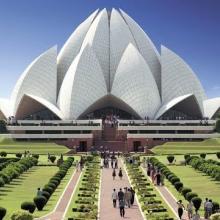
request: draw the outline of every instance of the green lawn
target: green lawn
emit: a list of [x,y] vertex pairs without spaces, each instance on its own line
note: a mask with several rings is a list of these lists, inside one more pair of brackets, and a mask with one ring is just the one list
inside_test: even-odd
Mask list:
[[49,178],[53,176],[58,169],[56,166],[51,167],[51,166],[47,167],[34,167],[20,176],[18,179],[16,179],[9,184],[5,185],[4,187],[0,188],[0,205],[1,207],[5,207],[7,210],[7,216],[3,219],[5,220],[9,220],[11,215],[13,211],[19,210],[22,202],[27,201],[32,201],[36,194],[37,190],[38,187],[42,187],[43,186],[48,182]]
[[57,154],[57,155],[62,153],[63,154],[68,152],[69,150],[67,147],[50,142],[41,142],[29,141],[25,142],[19,141],[15,141],[11,139],[0,138],[0,151],[5,151],[8,153],[23,153],[26,149],[26,151],[30,151],[31,153],[40,154],[49,154],[47,153],[53,154]]
[[[184,186],[189,187],[191,188],[193,192],[197,193],[203,200],[207,197],[215,201],[220,203],[220,196],[219,198],[220,192],[220,182],[214,180],[208,176],[200,172],[193,169],[192,167],[188,166],[173,165],[169,165],[168,168],[178,176],[184,184]],[[166,181],[166,184],[168,188],[174,195],[177,199],[184,199],[174,188],[171,184]],[[158,156],[157,158],[162,162],[167,164],[168,163],[165,156]],[[183,160],[183,156],[175,156],[175,157],[177,161],[176,162],[178,165],[180,160]],[[215,158],[216,159],[215,155],[210,155],[207,157],[211,158]]]
[[162,145],[157,146],[152,149],[152,151],[156,154],[184,154],[189,153],[193,154],[197,153],[214,153],[218,151],[220,151],[220,139],[218,138],[214,139],[210,139],[199,142],[168,142]]

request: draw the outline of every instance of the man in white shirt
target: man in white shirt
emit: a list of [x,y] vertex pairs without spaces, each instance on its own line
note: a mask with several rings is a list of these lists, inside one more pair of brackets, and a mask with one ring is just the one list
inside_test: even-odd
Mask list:
[[118,193],[117,195],[116,189],[113,189],[112,198],[113,203],[113,207],[116,208],[116,202],[118,198]]

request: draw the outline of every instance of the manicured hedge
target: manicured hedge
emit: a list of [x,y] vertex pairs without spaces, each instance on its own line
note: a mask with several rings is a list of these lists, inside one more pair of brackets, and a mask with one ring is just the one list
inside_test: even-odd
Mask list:
[[210,176],[216,180],[216,181],[220,181],[220,162],[211,159],[207,160],[206,160],[202,158],[197,156],[193,156],[188,159],[187,163],[193,167],[193,168],[202,172]]
[[[0,171],[0,177],[2,181],[1,182],[1,186],[4,186],[7,182],[7,184],[11,182],[13,179],[17,178],[24,172],[31,168],[32,166],[37,165],[38,161],[37,159],[30,157],[26,158],[24,158],[16,162],[10,162],[5,168]],[[4,181],[4,184],[3,183]]]
[[68,157],[68,159],[63,162],[59,167],[59,171],[51,178],[50,179],[48,183],[43,187],[42,192],[42,196],[39,196],[34,198],[34,202],[38,210],[42,211],[44,207],[50,198],[51,196],[59,185],[61,181],[65,176],[68,170],[72,165],[74,161],[74,158],[72,157]]

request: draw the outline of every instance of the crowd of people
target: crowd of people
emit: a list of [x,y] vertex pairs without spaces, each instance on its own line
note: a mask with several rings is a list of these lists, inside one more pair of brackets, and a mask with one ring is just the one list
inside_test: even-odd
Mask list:
[[[112,196],[113,207],[116,208],[118,206],[120,211],[120,216],[123,217],[125,216],[125,207],[127,207],[129,208],[134,204],[135,192],[132,187],[128,188],[129,187],[125,187],[123,191],[121,187],[117,193],[116,189],[113,189]],[[117,204],[118,202],[118,205]]]

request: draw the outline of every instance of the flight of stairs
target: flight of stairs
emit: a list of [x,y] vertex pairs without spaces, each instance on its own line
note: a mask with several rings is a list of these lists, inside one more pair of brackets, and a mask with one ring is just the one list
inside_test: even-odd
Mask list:
[[95,144],[96,148],[97,148],[101,150],[120,151],[123,151],[123,153],[126,149],[126,138],[117,135],[117,128],[116,126],[112,126],[108,124],[103,124],[102,137],[102,139],[100,140],[95,140]]

